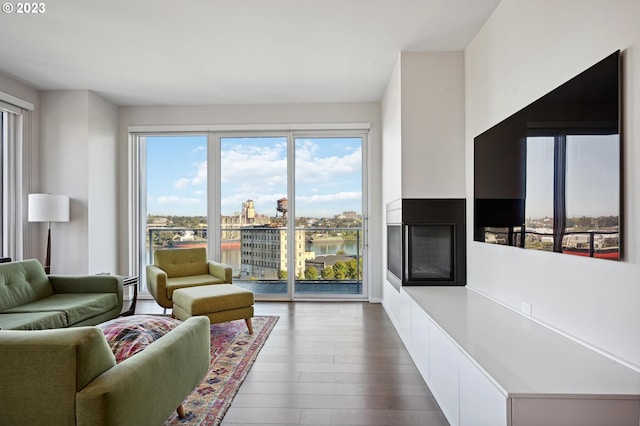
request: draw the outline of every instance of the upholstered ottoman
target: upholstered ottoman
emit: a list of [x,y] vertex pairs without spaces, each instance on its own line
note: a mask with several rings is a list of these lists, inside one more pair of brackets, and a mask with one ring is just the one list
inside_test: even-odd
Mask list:
[[207,316],[211,323],[217,323],[235,320],[244,319],[251,335],[253,333],[251,319],[254,314],[254,294],[250,291],[231,284],[215,284],[183,288],[175,290],[173,294],[173,315],[180,320],[185,320],[192,316]]

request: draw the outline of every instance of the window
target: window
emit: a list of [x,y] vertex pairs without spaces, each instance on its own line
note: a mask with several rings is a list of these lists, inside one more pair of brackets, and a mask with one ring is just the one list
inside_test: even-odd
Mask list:
[[23,229],[22,222],[23,212],[26,207],[26,193],[23,197],[22,160],[22,148],[28,141],[26,137],[30,118],[29,111],[33,109],[33,105],[18,99],[12,98],[19,106],[1,101],[5,94],[0,92],[0,197],[2,205],[0,209],[0,230],[1,250],[0,257],[10,257],[14,259],[23,259]]
[[[365,267],[366,191],[366,131],[359,130],[332,132],[205,132],[200,134],[168,133],[133,134],[132,164],[135,171],[132,182],[134,204],[132,213],[140,238],[131,244],[138,255],[137,269],[143,275],[145,265],[151,263],[153,250],[162,247],[188,247],[197,244],[209,248],[209,257],[231,265],[233,269],[234,284],[248,288],[262,298],[292,299],[301,294],[305,297],[366,298],[366,288],[363,284]],[[170,201],[176,203],[172,209],[167,208]]]

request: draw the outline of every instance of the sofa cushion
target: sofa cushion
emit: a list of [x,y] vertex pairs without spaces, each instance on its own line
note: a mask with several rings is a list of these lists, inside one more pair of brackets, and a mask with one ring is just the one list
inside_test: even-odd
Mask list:
[[198,275],[184,277],[172,278],[168,278],[166,286],[167,297],[172,300],[174,291],[181,288],[193,287],[197,286],[217,284],[223,284],[224,280],[208,274]]
[[7,330],[38,330],[58,328],[62,328],[67,327],[67,319],[65,313],[57,311],[58,312],[41,312],[19,313],[0,313],[0,329]]
[[102,330],[110,347],[113,352],[118,363],[141,351],[149,345],[179,325],[181,321],[167,317],[154,316],[150,315],[135,315],[133,316],[117,318],[97,325],[96,327]]
[[118,299],[116,294],[110,293],[67,293],[63,294],[55,294],[49,297],[9,309],[1,313],[19,313],[42,312],[54,311],[63,312],[66,316],[68,326],[104,313],[118,306]]
[[2,311],[41,299],[45,298],[54,294],[52,287],[47,277],[41,264],[34,259],[23,261],[2,264],[0,276],[0,311]]

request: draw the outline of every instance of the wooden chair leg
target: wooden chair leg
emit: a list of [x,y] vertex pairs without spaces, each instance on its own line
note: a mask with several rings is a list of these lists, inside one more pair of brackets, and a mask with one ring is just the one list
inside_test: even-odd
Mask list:
[[179,418],[184,418],[185,416],[184,404],[180,404],[176,410]]
[[253,334],[253,330],[252,325],[251,318],[246,318],[248,319],[245,319],[246,324],[248,328],[249,334]]

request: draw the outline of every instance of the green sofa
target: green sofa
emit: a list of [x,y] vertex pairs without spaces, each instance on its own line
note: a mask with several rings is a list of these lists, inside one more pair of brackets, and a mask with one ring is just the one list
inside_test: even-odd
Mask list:
[[46,275],[44,269],[37,259],[26,260],[0,264],[0,330],[25,330],[48,329],[95,325],[116,317],[120,314],[123,304],[122,277],[109,275],[65,276]]
[[210,326],[207,317],[191,317],[141,351],[117,364],[116,359],[102,331],[96,327],[83,327],[37,331],[0,330],[0,425],[59,426],[155,426],[163,424],[200,382],[208,371],[210,359]]

